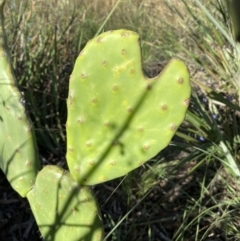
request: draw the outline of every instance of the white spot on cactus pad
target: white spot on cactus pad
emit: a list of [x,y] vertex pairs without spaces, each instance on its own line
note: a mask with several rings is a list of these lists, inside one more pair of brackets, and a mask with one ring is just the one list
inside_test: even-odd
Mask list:
[[137,61],[135,59],[131,59],[127,61],[126,61],[122,64],[114,67],[113,70],[113,71],[115,75],[119,75],[121,72],[125,70],[135,62],[133,61]]

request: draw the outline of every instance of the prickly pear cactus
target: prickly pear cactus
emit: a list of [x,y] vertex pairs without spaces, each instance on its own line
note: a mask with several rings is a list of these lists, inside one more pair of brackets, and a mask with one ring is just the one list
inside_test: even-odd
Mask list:
[[104,33],[88,42],[88,43],[78,57],[72,74],[70,78],[69,93],[67,103],[68,108],[67,131],[67,160],[71,175],[81,184],[91,185],[107,181],[124,175],[138,167],[151,158],[168,145],[175,132],[183,120],[188,106],[191,89],[189,81],[189,73],[184,63],[177,59],[172,59],[159,76],[149,79],[142,75],[141,58],[138,34],[125,30],[117,30]]
[[46,166],[39,173],[37,177],[36,182],[32,190],[28,193],[27,197],[29,201],[38,225],[45,241],[50,241],[54,240],[59,241],[78,241],[82,240],[87,241],[98,241],[102,240],[103,234],[103,230],[98,208],[96,201],[89,187],[80,187],[70,176],[68,172],[56,166]]
[[16,84],[15,77],[13,73],[6,41],[6,38],[4,28],[3,9],[5,1],[0,1],[0,13],[1,17],[0,30],[0,136],[0,167],[7,177],[12,186],[21,196],[25,196],[32,186],[34,184],[37,172],[40,168],[34,133],[28,118],[25,113],[25,108],[22,102],[22,98]]

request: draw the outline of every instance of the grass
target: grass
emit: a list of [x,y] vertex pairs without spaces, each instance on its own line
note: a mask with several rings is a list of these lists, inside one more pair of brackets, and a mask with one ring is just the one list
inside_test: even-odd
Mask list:
[[[57,164],[65,167],[65,143],[66,102],[68,87],[68,80],[76,57],[87,41],[97,33],[111,29],[127,28],[140,33],[143,59],[143,68],[147,75],[154,77],[173,56],[182,58],[189,67],[193,88],[191,103],[184,124],[180,127],[170,146],[142,167],[122,178],[94,187],[102,211],[107,240],[137,240],[141,241],[164,240],[184,241],[189,240],[240,240],[239,227],[239,163],[240,159],[239,80],[238,48],[233,40],[231,25],[224,1],[220,0],[205,1],[204,5],[199,1],[137,0],[115,1],[90,1],[86,0],[58,1],[27,0],[21,1],[13,0],[8,2],[6,20],[8,38],[15,70],[20,88],[25,97],[27,109],[35,127],[42,164]],[[9,231],[5,235],[13,240],[22,240],[25,227],[21,227],[21,222],[32,220],[27,202],[21,199],[8,187],[4,192],[25,204],[21,207],[10,205],[3,206],[5,210],[14,210],[22,215],[13,215],[2,227]],[[40,236],[34,223],[28,234],[28,240],[36,240]],[[1,211],[0,215],[6,219],[6,212]],[[14,221],[18,224],[18,228],[13,229]]]

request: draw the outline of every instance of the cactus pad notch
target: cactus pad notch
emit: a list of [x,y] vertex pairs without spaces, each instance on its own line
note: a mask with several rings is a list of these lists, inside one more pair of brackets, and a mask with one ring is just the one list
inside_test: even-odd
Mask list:
[[171,139],[184,118],[188,106],[191,90],[188,70],[184,63],[177,59],[172,59],[158,77],[147,79],[142,72],[139,36],[134,32],[126,30],[117,30],[104,33],[89,41],[77,58],[74,69],[70,78],[69,93],[67,103],[68,108],[67,131],[67,160],[71,175],[81,184],[92,185],[110,180],[124,175],[146,162],[168,145]]

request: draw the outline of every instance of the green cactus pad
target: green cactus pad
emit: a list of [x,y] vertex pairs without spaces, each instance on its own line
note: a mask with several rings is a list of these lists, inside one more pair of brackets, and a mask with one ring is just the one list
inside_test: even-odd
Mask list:
[[188,71],[184,63],[177,59],[173,59],[157,77],[150,79],[146,78],[142,72],[140,47],[138,34],[125,30],[108,31],[89,41],[78,57],[72,74],[70,78],[69,93],[67,103],[68,108],[67,131],[67,160],[71,175],[81,184],[92,185],[113,179],[124,175],[141,165],[153,157],[161,150],[166,147],[184,118],[188,106],[191,90]]
[[38,169],[40,168],[34,133],[28,118],[27,118],[21,95],[17,87],[10,61],[9,53],[7,47],[6,38],[4,30],[3,13],[3,6],[5,1],[0,1],[0,12],[1,16],[0,29],[0,136],[0,167],[7,177],[12,186],[21,196],[25,196],[32,186],[34,184]]
[[42,235],[45,241],[101,241],[103,237],[103,231],[100,217],[99,216],[99,210],[95,199],[89,187],[80,187],[71,177],[68,172],[56,166],[45,166],[37,175],[36,183],[31,191],[27,195],[31,207]]

